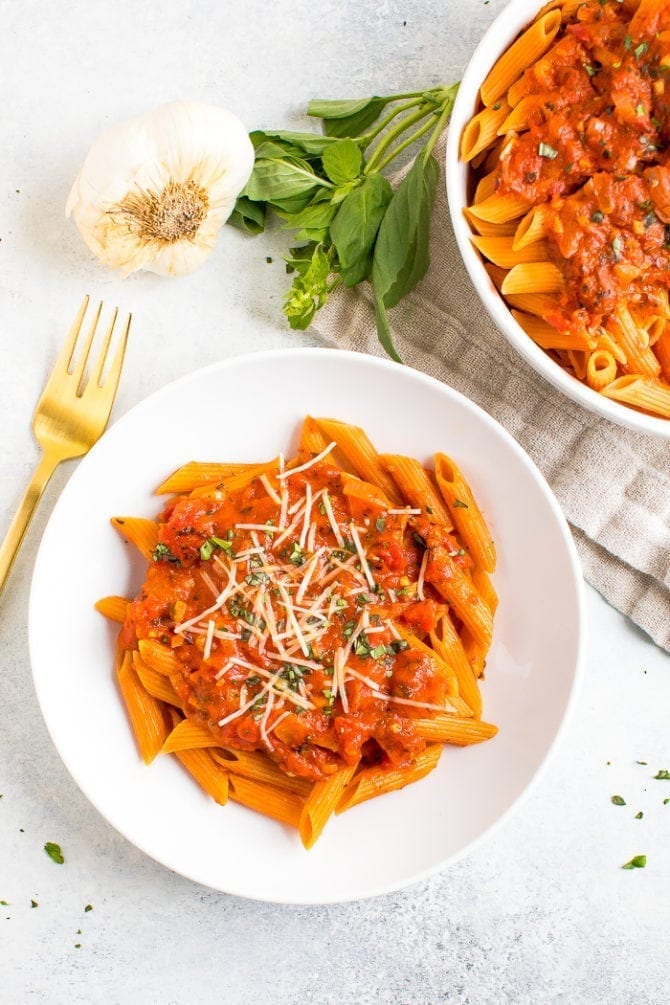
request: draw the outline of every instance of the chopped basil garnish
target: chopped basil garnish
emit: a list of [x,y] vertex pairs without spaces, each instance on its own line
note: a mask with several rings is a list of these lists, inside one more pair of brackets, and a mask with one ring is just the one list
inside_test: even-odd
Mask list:
[[378,518],[375,524],[376,530],[380,533],[384,531],[386,522],[384,518]]
[[635,58],[639,60],[649,49],[649,42],[641,42],[634,50]]
[[628,862],[622,866],[623,869],[630,870],[640,868],[645,868],[647,859],[645,855],[636,855]]
[[180,566],[181,564],[181,560],[175,556],[165,544],[159,542],[151,553],[153,562],[163,561]]
[[378,659],[385,655],[386,655],[386,645],[379,645],[371,650],[370,654],[373,659]]
[[625,801],[620,795],[613,795],[611,798],[611,801],[614,805],[621,806],[627,805]]
[[215,536],[211,536],[204,541],[200,548],[200,556],[203,561],[208,561],[212,556],[216,548],[220,549],[232,556],[232,547],[230,539],[225,539]]
[[659,780],[670,780],[670,771],[664,769],[660,769],[654,777],[654,779]]
[[44,846],[44,850],[51,859],[58,864],[64,864],[64,859],[60,846],[58,844],[51,842],[46,842]]

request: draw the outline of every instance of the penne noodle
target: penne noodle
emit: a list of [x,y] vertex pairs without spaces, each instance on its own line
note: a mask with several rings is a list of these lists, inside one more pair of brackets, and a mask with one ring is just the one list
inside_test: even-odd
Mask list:
[[452,520],[474,562],[484,571],[491,572],[495,569],[496,559],[495,547],[490,533],[480,509],[466,480],[457,464],[446,455],[441,453],[435,455],[435,473],[438,486],[449,511]]
[[305,801],[298,795],[289,791],[276,789],[238,774],[230,777],[230,783],[229,794],[231,799],[257,812],[294,827],[298,827],[304,810]]
[[491,223],[504,223],[518,218],[527,212],[529,205],[527,200],[520,197],[500,195],[494,192],[483,199],[474,203],[470,208],[470,213],[476,217]]
[[158,524],[153,520],[136,517],[112,517],[111,523],[121,536],[136,547],[145,559],[150,560],[158,542]]
[[138,642],[139,653],[142,660],[148,667],[159,673],[169,676],[177,672],[180,668],[180,664],[175,655],[172,649],[155,640],[146,639]]
[[513,245],[513,238],[504,236],[499,237],[481,236],[472,236],[472,242],[485,258],[494,264],[502,268],[511,269],[521,264],[528,263],[548,262],[548,251],[546,243],[539,241],[515,251]]
[[190,749],[214,747],[219,746],[211,731],[205,726],[186,718],[179,721],[175,726],[163,745],[162,752],[167,753]]
[[195,489],[205,486],[210,486],[230,476],[254,469],[257,465],[245,463],[237,464],[197,462],[191,461],[179,468],[155,490],[156,494],[177,494],[190,492]]
[[387,473],[379,458],[378,453],[363,430],[357,427],[333,420],[320,418],[316,420],[330,441],[334,441],[354,470],[355,474],[382,489],[388,498],[397,504],[401,502],[393,481]]
[[443,749],[442,745],[431,745],[418,755],[413,763],[405,767],[393,768],[372,767],[364,769],[355,776],[344,791],[334,811],[339,814],[365,801],[385,793],[401,789],[410,784],[423,778],[436,767]]
[[481,235],[494,237],[511,236],[515,234],[517,227],[516,221],[509,221],[505,223],[492,223],[488,221],[479,219],[471,213],[470,208],[465,208],[463,212],[471,228]]
[[[585,333],[577,332],[562,332],[536,316],[512,309],[511,314],[533,341],[544,350],[555,349],[563,349],[592,350],[596,341]],[[533,296],[531,293],[526,296]]]
[[623,367],[626,372],[652,378],[657,377],[660,373],[660,365],[652,349],[649,348],[649,335],[644,329],[637,326],[628,308],[622,304],[607,322],[607,330],[615,341],[620,347],[625,358]]
[[482,713],[482,698],[476,677],[469,662],[461,641],[448,613],[440,619],[434,631],[430,633],[431,644],[447,666],[453,671],[457,679],[459,694],[471,709],[473,717],[480,718]]
[[125,621],[127,610],[130,601],[124,597],[116,596],[110,596],[99,599],[94,606],[97,611],[110,620],[120,623]]
[[490,108],[485,108],[473,117],[465,128],[461,137],[460,156],[463,161],[468,162],[491,146],[495,141],[499,133],[499,129],[503,122],[509,117],[510,109],[506,102],[498,102]]
[[662,381],[655,379],[628,375],[617,379],[605,387],[601,393],[610,399],[621,402],[638,409],[666,418],[670,418],[670,387]]
[[562,273],[553,263],[546,262],[528,263],[514,266],[507,275],[502,285],[501,290],[504,295],[511,293],[543,293],[560,292],[564,287],[564,279]]
[[549,210],[544,204],[532,208],[518,224],[512,244],[512,250],[518,251],[546,238],[548,232]]
[[412,458],[396,455],[380,455],[380,459],[396,484],[405,503],[412,507],[421,508],[428,520],[432,523],[444,525],[450,529],[453,525],[449,513],[427,474],[419,462]]
[[453,560],[445,549],[433,549],[426,573],[426,578],[452,607],[457,616],[486,650],[490,646],[493,625],[492,614],[464,572]]
[[212,750],[212,757],[223,766],[233,775],[240,775],[251,780],[275,787],[295,794],[304,798],[310,793],[314,783],[306,779],[286,774],[278,766],[262,753],[237,750],[230,748]]
[[427,719],[417,720],[416,725],[417,730],[426,740],[465,746],[493,738],[497,734],[498,730],[496,726],[476,719],[466,719],[460,720],[454,717],[438,716],[433,719]]
[[161,749],[168,732],[161,703],[148,693],[142,685],[133,666],[131,652],[125,652],[119,662],[117,669],[117,680],[124,702],[141,757],[146,764],[151,763]]
[[481,88],[481,97],[484,105],[492,105],[507,91],[529,65],[541,56],[550,46],[559,29],[561,22],[561,15],[559,11],[549,11],[525,30],[522,34],[499,59],[488,75]]
[[357,765],[349,765],[338,770],[327,780],[316,783],[305,802],[300,815],[298,827],[303,845],[307,849],[311,848],[322,832],[328,820],[334,812],[346,787],[355,773]]
[[177,708],[181,708],[181,703],[176,691],[167,677],[151,669],[134,658],[133,663],[138,676],[145,690],[153,697],[168,704]]

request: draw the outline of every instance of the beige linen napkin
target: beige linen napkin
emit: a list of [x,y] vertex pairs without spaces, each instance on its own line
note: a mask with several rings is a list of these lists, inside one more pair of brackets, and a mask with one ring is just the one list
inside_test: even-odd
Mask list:
[[[549,482],[571,526],[586,578],[608,601],[640,626],[657,644],[670,652],[670,442],[624,429],[594,415],[562,395],[531,369],[497,330],[479,300],[463,266],[450,222],[444,180],[441,176],[432,220],[431,267],[423,282],[390,314],[396,345],[404,363],[438,378],[469,397],[500,422],[522,445]],[[339,292],[316,316],[314,327],[321,336],[338,347],[384,356],[378,343],[369,286],[365,284],[355,289]],[[444,161],[444,139],[435,153],[441,165]]]

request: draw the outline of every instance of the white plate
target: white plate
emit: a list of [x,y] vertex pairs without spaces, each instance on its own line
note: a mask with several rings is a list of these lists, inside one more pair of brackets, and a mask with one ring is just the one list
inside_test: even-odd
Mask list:
[[587,409],[620,425],[670,439],[670,420],[646,414],[607,398],[567,373],[535,344],[516,321],[486,272],[483,262],[471,242],[472,233],[463,214],[463,209],[469,204],[468,195],[469,165],[464,164],[459,157],[460,140],[463,129],[477,110],[479,88],[495,62],[542,8],[542,0],[511,0],[487,30],[472,56],[461,81],[451,117],[447,142],[445,174],[448,200],[453,227],[462,258],[478,295],[499,329],[530,366],[554,386]]
[[[30,605],[30,649],[37,694],[54,743],[77,784],[107,820],[141,850],[177,872],[216,889],[256,899],[296,903],[338,902],[375,895],[407,885],[452,861],[503,818],[529,786],[556,740],[573,698],[583,644],[581,575],[569,530],[547,485],[519,446],[489,416],[459,394],[431,378],[387,361],[344,351],[299,348],[237,357],[191,374],[156,393],[119,420],[83,460],[60,497],[45,532],[34,571]],[[440,449],[452,454],[465,471],[492,527],[500,558],[495,583],[501,597],[484,690],[485,718],[500,725],[495,740],[467,749],[446,749],[437,770],[421,782],[363,805],[331,821],[313,851],[304,851],[295,832],[233,803],[221,808],[204,795],[173,758],[161,758],[147,768],[139,759],[112,675],[114,629],[92,607],[97,598],[111,593],[129,595],[141,585],[144,565],[108,524],[112,514],[155,516],[162,503],[150,493],[177,466],[191,459],[260,461],[290,447],[305,413],[337,417],[363,426],[379,449],[427,458]]]

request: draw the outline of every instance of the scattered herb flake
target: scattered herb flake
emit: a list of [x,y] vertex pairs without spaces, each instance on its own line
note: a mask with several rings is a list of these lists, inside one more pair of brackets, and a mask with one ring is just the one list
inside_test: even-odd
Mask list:
[[636,869],[641,868],[645,868],[646,866],[647,859],[646,855],[636,855],[628,862],[622,866],[623,869],[628,870]]
[[611,797],[611,801],[614,805],[621,806],[627,805],[622,796],[618,795],[614,795]]
[[37,908],[40,905],[33,899],[31,899],[31,909]]
[[641,42],[634,50],[634,54],[636,59],[638,60],[648,51],[649,47],[649,42]]
[[455,498],[453,502],[453,507],[456,508],[469,508],[467,504],[461,500],[457,498]]
[[180,566],[181,564],[181,560],[175,556],[165,544],[159,542],[151,553],[152,559],[154,562],[163,561]]
[[44,846],[44,850],[51,859],[58,864],[64,864],[64,859],[60,846],[56,843],[50,842],[46,842]]
[[87,913],[93,910],[93,908],[91,904],[87,904],[84,909],[84,912]]
[[622,236],[618,234],[614,236],[611,243],[615,263],[616,262],[620,261],[622,252],[624,247],[624,244]]
[[635,762],[636,764],[645,766],[649,763],[648,762],[640,760],[639,760]]
[[384,518],[378,518],[375,523],[376,530],[380,533],[384,531],[386,522]]
[[660,769],[654,777],[655,780],[670,780],[670,772],[666,769]]
[[644,812],[640,811],[635,815],[635,819],[642,819],[643,817],[643,813]]

